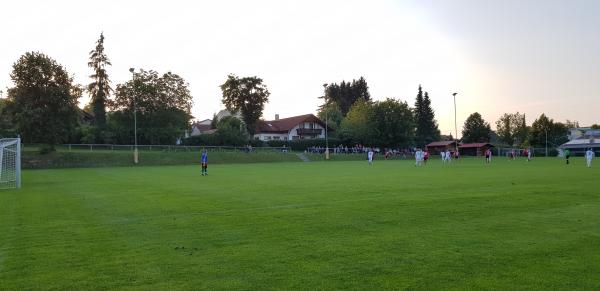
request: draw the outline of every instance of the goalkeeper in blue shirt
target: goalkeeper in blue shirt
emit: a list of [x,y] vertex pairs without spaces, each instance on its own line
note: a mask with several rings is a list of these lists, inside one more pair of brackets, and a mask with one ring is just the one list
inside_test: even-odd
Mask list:
[[207,171],[208,161],[208,156],[206,150],[204,150],[202,151],[201,162],[201,168],[202,166],[201,174],[202,176],[207,175],[208,175]]

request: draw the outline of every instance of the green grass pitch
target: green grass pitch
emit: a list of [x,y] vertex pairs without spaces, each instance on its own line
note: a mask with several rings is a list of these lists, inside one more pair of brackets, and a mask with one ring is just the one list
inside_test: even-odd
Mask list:
[[234,289],[447,289],[600,289],[600,164],[588,170],[580,157],[567,166],[558,158],[510,161],[496,157],[492,165],[486,166],[481,159],[468,159],[444,167],[439,160],[432,160],[426,167],[415,168],[412,161],[377,161],[370,167],[366,161],[209,165],[209,177],[200,177],[200,166],[181,166],[40,170],[23,171],[24,188],[18,191],[0,191],[0,289],[45,289],[68,290],[111,289],[151,290]]

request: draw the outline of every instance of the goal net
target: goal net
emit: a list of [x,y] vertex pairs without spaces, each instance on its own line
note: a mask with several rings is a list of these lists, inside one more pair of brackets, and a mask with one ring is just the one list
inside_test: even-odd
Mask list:
[[21,188],[21,155],[20,138],[5,138],[0,140],[0,189]]

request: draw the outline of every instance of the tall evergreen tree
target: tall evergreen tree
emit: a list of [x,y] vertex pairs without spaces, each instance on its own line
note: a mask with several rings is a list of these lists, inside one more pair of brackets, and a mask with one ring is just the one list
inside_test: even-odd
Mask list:
[[427,92],[423,92],[421,85],[419,85],[418,92],[415,103],[416,133],[416,142],[418,146],[422,146],[436,140],[439,140],[440,136],[440,132],[435,118],[435,114],[431,106],[431,101],[429,97]]
[[366,80],[362,76],[357,80],[353,80],[352,83],[351,87],[352,89],[353,99],[357,100],[360,99],[369,100],[371,99],[370,94],[368,90],[368,86]]
[[343,80],[340,84],[334,83],[329,85],[326,89],[326,96],[328,101],[337,105],[345,117],[354,103],[358,100],[362,99],[366,101],[370,101],[371,99],[366,80],[362,76],[357,80],[352,80],[350,83]]
[[109,78],[105,68],[112,64],[104,52],[104,37],[102,32],[97,42],[95,48],[89,53],[90,57],[90,61],[88,62],[88,66],[93,69],[93,74],[89,76],[93,81],[88,85],[87,89],[91,97],[91,103],[96,127],[101,129],[105,127],[106,123],[106,103],[112,91]]

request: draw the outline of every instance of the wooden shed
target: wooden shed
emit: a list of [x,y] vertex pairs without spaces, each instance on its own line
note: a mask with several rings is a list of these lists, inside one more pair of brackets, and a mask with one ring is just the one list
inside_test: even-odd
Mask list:
[[461,155],[465,156],[482,156],[484,155],[486,150],[490,149],[495,147],[490,143],[470,143],[468,144],[464,144],[459,146],[459,150]]
[[438,154],[443,151],[449,150],[452,152],[454,152],[456,148],[457,142],[455,141],[435,141],[437,142],[428,143],[430,144],[426,145],[426,149],[431,155],[435,155]]

